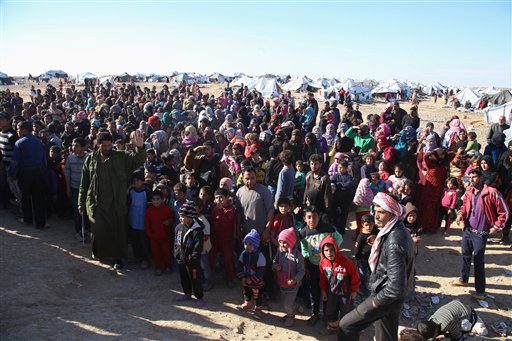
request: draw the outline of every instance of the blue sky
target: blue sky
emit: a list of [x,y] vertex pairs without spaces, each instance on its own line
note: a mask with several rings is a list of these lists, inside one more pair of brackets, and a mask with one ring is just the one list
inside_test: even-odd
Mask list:
[[62,69],[71,74],[88,71],[99,75],[106,74],[149,72],[168,74],[174,71],[219,72],[227,74],[242,72],[253,75],[268,73],[348,78],[400,79],[426,83],[438,81],[444,84],[454,85],[511,87],[512,14],[510,1],[330,1],[254,1],[249,2],[217,1],[41,1],[1,0],[0,71],[13,75],[38,74],[50,69]]

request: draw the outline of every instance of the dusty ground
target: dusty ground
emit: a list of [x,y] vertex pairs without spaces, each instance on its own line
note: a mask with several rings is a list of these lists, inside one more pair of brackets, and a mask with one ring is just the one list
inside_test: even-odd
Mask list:
[[[120,275],[115,275],[103,265],[89,260],[89,245],[83,246],[73,238],[72,220],[49,219],[51,227],[48,231],[39,231],[32,227],[19,224],[12,212],[4,210],[0,212],[0,289],[1,295],[0,340],[189,340],[193,339],[256,340],[266,339],[281,340],[309,340],[318,339],[335,340],[334,336],[324,337],[319,335],[320,323],[314,329],[305,323],[306,316],[299,316],[296,325],[289,329],[282,327],[277,319],[281,315],[276,304],[271,304],[263,321],[256,321],[250,315],[236,311],[235,306],[242,302],[241,286],[231,289],[224,287],[222,274],[218,271],[214,289],[205,295],[206,305],[200,309],[195,308],[192,303],[176,304],[174,298],[181,288],[177,272],[156,277],[151,270],[140,270],[136,264],[130,262]],[[420,299],[409,302],[413,318],[400,320],[403,326],[413,326],[421,316],[433,312],[438,306],[456,298],[473,305],[489,326],[504,321],[511,327],[512,293],[512,277],[506,277],[504,272],[512,263],[511,248],[496,244],[488,244],[486,262],[488,293],[494,295],[496,299],[488,299],[489,308],[485,309],[470,297],[470,288],[454,288],[448,285],[450,280],[457,278],[460,260],[460,229],[453,227],[453,234],[446,239],[440,234],[425,237],[417,259],[417,292]],[[423,126],[429,119],[438,125],[456,112],[428,99],[420,104],[420,114]],[[473,125],[483,143],[487,127],[480,114],[460,114],[467,116],[462,120],[468,125]],[[362,105],[363,114],[378,113],[384,104]],[[343,246],[347,252],[352,246],[352,232],[347,232]],[[440,305],[428,303],[432,295],[440,296]],[[362,340],[371,340],[373,334],[371,328],[364,333]],[[499,340],[498,335],[491,330],[489,337]],[[25,87],[16,89],[22,92],[29,90]],[[410,105],[404,104],[406,111]]]

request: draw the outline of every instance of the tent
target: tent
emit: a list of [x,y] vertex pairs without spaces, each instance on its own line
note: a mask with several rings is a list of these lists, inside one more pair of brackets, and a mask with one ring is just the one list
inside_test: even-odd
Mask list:
[[463,90],[455,94],[454,96],[458,99],[463,107],[468,100],[470,102],[472,107],[476,107],[475,106],[478,102],[481,96],[479,93],[469,88],[464,88]]
[[277,82],[277,78],[266,78],[262,77],[254,78],[246,76],[243,76],[234,81],[231,85],[236,87],[236,86],[240,87],[242,84],[250,90],[256,89],[257,91],[261,93],[263,97],[279,96],[282,91]]
[[283,91],[306,91],[308,85],[312,83],[312,80],[306,76],[300,76],[294,78],[287,83],[282,86]]
[[89,72],[85,72],[87,73],[78,74],[75,80],[75,84],[85,84],[86,81],[89,81],[88,82],[97,80],[98,78],[97,76]]
[[114,76],[103,76],[105,77],[100,77],[99,80],[101,85],[106,85],[104,84],[110,83],[111,85],[115,85],[115,80]]
[[7,74],[0,72],[0,85],[11,85],[13,84],[13,80],[11,76],[10,78]]
[[371,92],[368,88],[361,86],[352,86],[347,89],[347,91],[353,101],[360,103],[363,102],[367,102],[371,100]]
[[377,94],[395,93],[395,94],[401,91],[405,93],[409,93],[410,89],[408,85],[397,80],[392,80],[394,81],[386,82],[381,82],[372,90],[371,91],[372,95],[375,94],[379,95]]
[[135,80],[136,78],[125,72],[123,74],[116,76],[115,77],[115,81],[123,83],[124,82],[130,82],[131,80]]
[[438,81],[437,83],[433,83],[426,86],[422,87],[422,93],[429,96],[433,96],[435,93],[439,91],[444,92],[444,91],[446,87],[440,83]]
[[209,82],[216,83],[224,83],[228,81],[231,81],[232,77],[226,76],[221,74],[217,72],[214,73],[208,76],[208,78]]
[[67,78],[68,76],[69,75],[65,72],[61,70],[49,70],[44,74],[45,78]]
[[512,93],[508,90],[503,90],[497,92],[489,98],[488,105],[494,105],[492,106],[501,105],[512,101]]
[[505,116],[506,120],[506,122],[510,124],[512,121],[512,101],[509,102],[499,106],[489,107],[485,109],[484,110],[485,120],[489,123],[497,123],[500,116]]
[[495,88],[496,87],[491,86],[481,91],[480,93],[484,95],[491,95],[491,96],[496,94],[500,91]]
[[148,82],[169,82],[169,79],[170,77],[162,75],[154,74],[150,74],[146,76],[145,81]]

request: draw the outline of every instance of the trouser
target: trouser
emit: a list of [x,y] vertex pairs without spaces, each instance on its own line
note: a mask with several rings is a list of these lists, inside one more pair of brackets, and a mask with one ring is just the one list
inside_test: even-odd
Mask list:
[[486,282],[485,271],[485,250],[488,236],[473,232],[466,228],[463,233],[462,244],[462,249],[461,276],[460,280],[467,283],[469,279],[470,270],[472,258],[473,258],[475,281],[475,290],[479,293],[485,293]]
[[129,231],[130,235],[129,236],[135,258],[140,261],[149,261],[150,257],[150,254],[153,250],[153,245],[151,245],[151,252],[150,249],[150,244],[149,239],[145,231],[146,230],[141,230],[135,229],[130,227]]
[[45,201],[45,187],[43,179],[45,178],[45,170],[43,168],[39,169],[20,170],[19,175],[19,185],[21,193],[23,218],[26,223],[32,223],[34,213],[35,223],[37,228],[43,228],[46,224],[46,214],[45,210],[46,206]]
[[220,252],[223,256],[224,267],[226,274],[227,280],[232,280],[234,277],[233,246],[233,238],[214,237],[212,240],[212,248],[209,254],[209,259],[211,264],[214,268],[217,256]]
[[339,323],[338,341],[359,341],[360,332],[372,324],[374,324],[375,330],[375,340],[384,341],[398,341],[398,331],[400,311],[403,304],[402,300],[396,301],[391,304],[374,308],[372,302],[374,297],[370,296],[358,306],[343,317]]
[[339,318],[344,316],[346,313],[352,309],[352,300],[346,298],[341,295],[334,294],[328,289],[327,296],[327,300],[328,301],[324,302],[326,306],[325,313],[325,318],[328,323],[338,321]]
[[291,316],[295,314],[296,307],[296,303],[295,302],[299,288],[300,287],[296,285],[294,288],[291,288],[281,289],[281,298],[283,306],[283,309],[288,316]]
[[274,294],[277,290],[277,285],[275,279],[274,273],[272,270],[272,266],[273,258],[276,252],[276,247],[272,243],[269,242],[260,244],[260,249],[265,258],[266,262],[265,270],[264,275],[264,286],[263,291],[269,295]]
[[79,189],[77,189],[71,188],[73,217],[75,230],[76,233],[81,233],[82,229],[82,224],[83,226],[85,231],[90,231],[90,222],[85,211],[81,214],[79,213],[78,208],[78,203]]
[[351,202],[349,201],[344,200],[340,200],[339,205],[340,210],[341,212],[335,216],[335,226],[338,232],[343,235],[345,233],[346,225],[347,220]]
[[202,253],[200,263],[203,274],[204,283],[207,284],[211,284],[212,282],[212,271],[209,260],[209,254],[207,253]]
[[320,306],[321,290],[319,285],[320,277],[319,266],[312,264],[309,260],[305,260],[306,267],[310,277],[307,282],[310,296],[312,312],[313,315],[318,315],[319,313]]
[[256,288],[248,287],[247,286],[243,288],[244,290],[244,299],[246,302],[250,302],[254,299],[256,308],[257,307],[261,307],[262,305],[262,298],[260,294],[260,288]]
[[[11,194],[7,180],[7,175],[5,170],[1,169],[0,170],[0,203],[3,207],[4,208],[9,208],[10,206],[10,198]],[[1,164],[0,167],[4,167]]]
[[190,295],[194,294],[197,299],[203,299],[203,290],[200,267],[199,262],[196,264],[179,264],[180,281],[185,295]]
[[447,207],[442,206],[441,208],[441,212],[440,217],[439,226],[441,226],[442,221],[445,220],[445,232],[449,232],[449,231],[454,213],[453,215],[453,212],[449,214],[448,213],[449,208]]
[[170,248],[170,243],[168,238],[160,240],[158,239],[150,239],[151,251],[152,256],[153,260],[153,264],[155,269],[165,270],[171,267]]

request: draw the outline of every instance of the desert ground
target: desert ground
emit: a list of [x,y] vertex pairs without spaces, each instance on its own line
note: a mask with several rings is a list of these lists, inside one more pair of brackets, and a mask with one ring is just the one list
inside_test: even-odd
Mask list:
[[[237,310],[235,306],[243,302],[241,286],[227,289],[221,268],[214,271],[216,277],[213,289],[205,294],[206,306],[196,309],[193,302],[177,303],[173,301],[181,289],[178,272],[170,272],[158,277],[150,270],[141,270],[133,260],[120,272],[115,275],[107,266],[91,260],[90,244],[83,245],[75,239],[72,220],[49,218],[50,229],[43,231],[16,222],[16,213],[9,210],[0,210],[0,295],[1,299],[0,324],[0,340],[239,340],[335,340],[336,336],[321,336],[322,322],[311,328],[306,323],[307,316],[298,314],[295,326],[288,328],[282,326],[278,318],[282,315],[278,302],[270,302],[261,321],[255,320],[252,315]],[[486,259],[487,291],[493,298],[487,298],[488,308],[481,307],[470,295],[471,288],[450,287],[449,282],[459,276],[461,229],[453,225],[450,237],[444,237],[442,233],[424,236],[416,261],[416,299],[409,301],[400,321],[402,327],[415,326],[419,320],[426,318],[440,306],[454,299],[459,299],[475,308],[489,329],[488,337],[473,337],[472,340],[504,340],[509,338],[497,334],[492,327],[503,321],[512,327],[512,278],[509,273],[512,262],[512,248],[492,242],[487,245]],[[443,101],[433,102],[433,98],[426,98],[418,105],[423,127],[427,121],[433,121],[438,129],[452,114],[459,114],[467,127],[472,126],[478,135],[478,140],[484,145],[488,126],[481,113],[459,113],[452,109],[442,107]],[[343,249],[347,255],[353,247],[354,215],[349,216],[351,226],[344,237]],[[378,103],[360,106],[363,114],[378,113],[385,104]],[[19,91],[27,100],[29,85],[3,86],[1,90]],[[371,327],[362,334],[362,340],[373,340],[373,331]],[[206,90],[217,95],[221,86],[205,86]],[[440,302],[434,305],[432,297],[438,297]],[[410,105],[405,103],[401,106],[407,110]],[[471,276],[470,285],[474,283]]]

